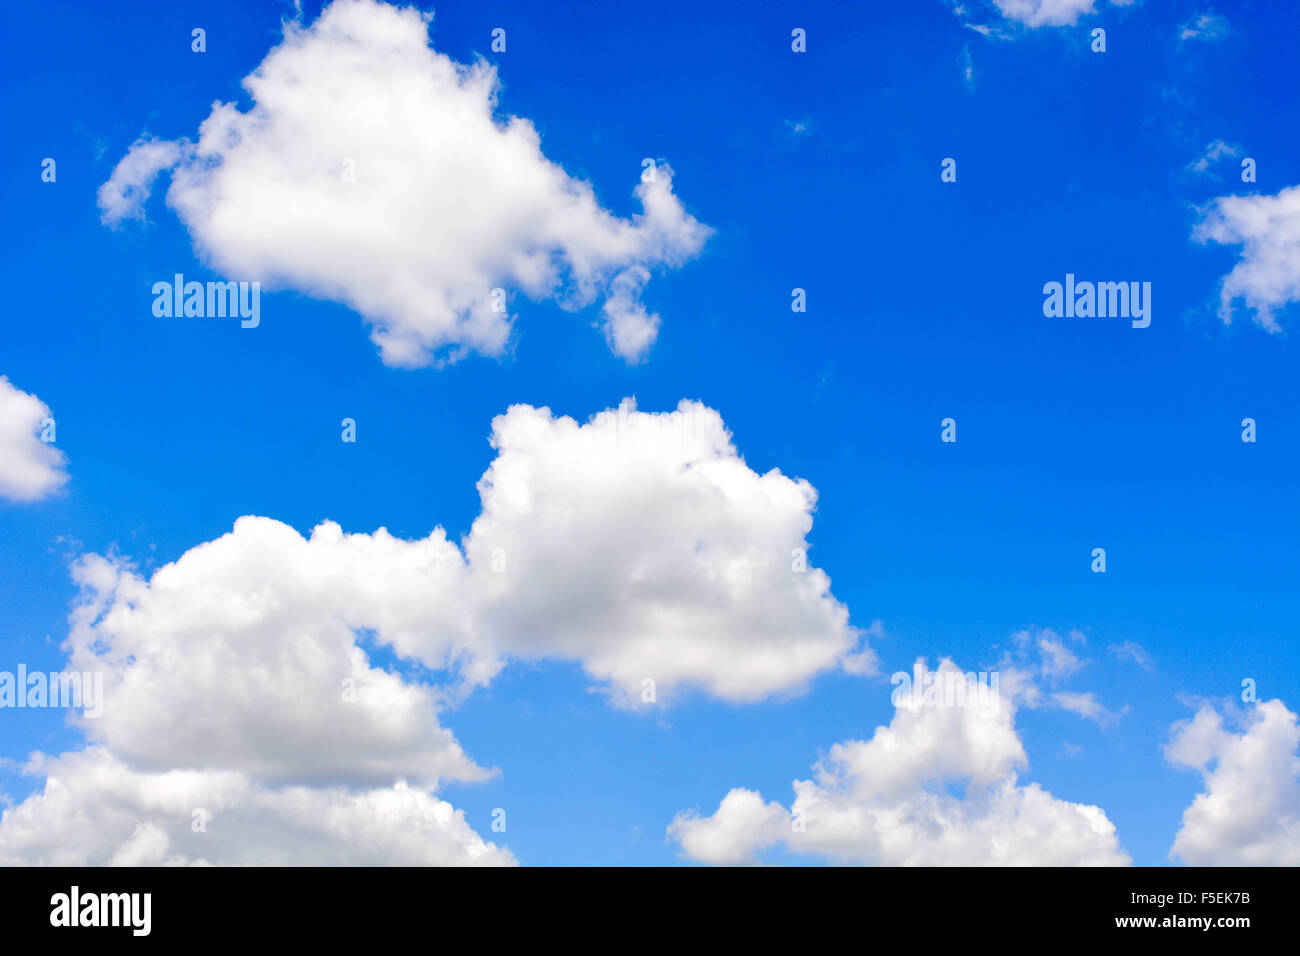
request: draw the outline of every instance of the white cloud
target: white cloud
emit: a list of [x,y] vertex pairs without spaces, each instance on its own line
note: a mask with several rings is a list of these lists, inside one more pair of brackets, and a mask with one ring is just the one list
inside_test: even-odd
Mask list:
[[1221,139],[1215,139],[1207,145],[1201,156],[1189,163],[1187,168],[1192,171],[1200,173],[1206,172],[1213,165],[1225,158],[1231,158],[1240,154],[1240,147],[1229,144]]
[[[655,680],[657,704],[690,687],[736,702],[797,691],[825,669],[870,673],[875,657],[834,596],[825,572],[804,563],[816,494],[807,482],[748,469],[715,411],[684,401],[674,413],[646,414],[628,403],[582,424],[530,406],[515,406],[493,422],[494,461],[478,484],[483,510],[459,547],[438,528],[423,540],[400,540],[383,531],[352,535],[325,521],[306,538],[272,518],[241,517],[230,533],[192,548],[145,580],[121,561],[88,555],[73,567],[81,589],[65,644],[70,669],[104,673],[102,715],[77,721],[92,745],[86,752],[36,758],[31,772],[46,775],[46,790],[7,812],[0,824],[0,858],[47,859],[60,851],[49,842],[60,826],[101,833],[84,844],[93,860],[248,862],[303,854],[305,860],[436,859],[440,853],[496,859],[433,793],[441,780],[486,777],[439,721],[443,711],[514,658],[577,661],[619,705],[640,706],[644,678]],[[187,834],[191,809],[212,805],[229,821],[197,844]],[[432,827],[408,847],[383,828]],[[263,829],[287,829],[263,849],[247,844]],[[378,648],[397,655],[396,669],[380,669],[370,659]],[[383,811],[379,832],[360,828],[367,813]],[[151,794],[176,791],[175,803],[151,802]]]
[[[1055,633],[1049,629],[1039,633],[1036,638],[1037,647],[1041,656],[1040,665],[1041,673],[1050,680],[1060,680],[1070,676],[1082,667],[1083,663]],[[1081,632],[1073,631],[1070,637],[1076,641],[1082,638]]]
[[[119,752],[173,766],[182,754],[217,746],[200,740],[219,718],[247,762],[220,765],[289,777],[330,776],[332,754],[349,766],[373,765],[377,774],[475,775],[458,754],[414,731],[430,724],[438,701],[367,665],[356,632],[464,688],[487,683],[509,657],[577,661],[620,702],[638,703],[644,678],[656,680],[658,698],[692,686],[733,702],[798,691],[810,678],[836,667],[868,674],[875,659],[830,588],[830,578],[807,558],[816,490],[773,469],[762,476],[745,465],[717,411],[685,400],[672,413],[645,413],[628,401],[583,423],[522,404],[493,420],[490,441],[497,454],[478,483],[482,510],[458,546],[439,528],[422,540],[403,540],[386,533],[346,534],[333,522],[322,523],[306,538],[272,518],[244,517],[224,536],[193,548],[147,582],[103,558],[86,559],[76,570],[87,594],[75,610],[69,645],[74,667],[108,670],[105,715],[86,726]],[[194,690],[230,699],[220,715],[183,715],[161,734],[148,708],[178,709]],[[280,717],[235,706],[276,696],[300,703]],[[350,676],[358,682],[358,704],[339,704],[339,681]],[[314,753],[305,734],[330,742],[325,753]],[[135,703],[115,715],[115,693]]]
[[[1010,39],[1016,34],[997,23],[979,22],[978,18],[1000,16],[1003,20],[1022,28],[1061,27],[1075,25],[1081,16],[1097,14],[1097,0],[996,0],[964,2],[960,0],[949,0],[956,15],[961,19],[964,26],[987,37],[999,39]],[[1135,0],[1110,0],[1110,6],[1129,7]]]
[[498,85],[495,69],[483,60],[466,67],[429,48],[426,19],[417,11],[365,0],[335,0],[310,27],[287,22],[283,40],[243,82],[254,103],[247,112],[219,102],[200,127],[197,142],[140,140],[99,191],[106,223],[138,215],[154,174],[171,166],[167,203],[183,220],[204,260],[231,279],[257,281],[345,304],[365,316],[386,363],[409,367],[459,357],[471,350],[498,355],[507,344],[513,318],[493,308],[493,288],[514,289],[535,300],[554,297],[566,308],[578,309],[607,293],[607,335],[614,351],[631,362],[640,359],[655,337],[658,321],[639,304],[640,287],[655,266],[676,266],[699,252],[710,230],[688,214],[672,191],[672,170],[662,163],[634,189],[644,211],[624,220],[602,209],[590,184],[572,178],[542,154],[538,132],[526,118],[495,116]]
[[1051,694],[1050,700],[1058,708],[1096,722],[1099,726],[1106,727],[1112,725],[1118,720],[1120,715],[1111,711],[1101,703],[1094,692],[1056,691]]
[[[242,518],[230,534],[196,547],[146,581],[117,561],[89,555],[73,567],[82,592],[70,615],[67,670],[104,674],[102,713],[76,720],[93,746],[57,757],[36,754],[25,771],[45,778],[43,789],[0,817],[0,862],[66,865],[208,863],[245,864],[401,864],[510,863],[514,858],[479,839],[455,810],[432,795],[442,779],[479,780],[487,776],[438,723],[441,696],[435,688],[371,666],[357,636],[369,629],[399,630],[402,601],[408,605],[430,566],[457,552],[436,534],[421,542],[399,542],[382,533],[345,538],[334,524],[321,525],[309,543],[290,528],[268,519]],[[192,830],[198,808],[212,816],[202,833]]]
[[975,86],[975,73],[973,59],[969,47],[969,43],[963,47],[959,58],[962,76],[965,84],[967,88],[973,90]]
[[0,498],[23,502],[35,501],[52,494],[67,481],[64,456],[52,444],[42,441],[39,436],[43,421],[51,416],[50,409],[34,395],[22,391],[13,386],[6,377],[0,375]]
[[1226,324],[1232,321],[1234,301],[1241,299],[1254,313],[1254,321],[1271,332],[1281,330],[1274,318],[1274,311],[1300,300],[1300,186],[1290,186],[1273,195],[1226,196],[1215,199],[1201,211],[1202,217],[1193,230],[1193,240],[1242,246],[1241,259],[1221,282],[1219,315]]
[[609,295],[602,307],[606,340],[614,352],[630,360],[638,360],[644,356],[657,336],[660,323],[658,314],[648,313],[640,299],[641,292],[650,277],[649,271],[639,265],[621,271],[611,283]]
[[1228,32],[1229,26],[1228,21],[1223,16],[1210,12],[1196,15],[1181,26],[1179,32],[1180,41],[1195,39],[1210,41],[1220,39]]
[[438,721],[439,699],[433,690],[370,665],[357,633],[400,628],[399,615],[439,562],[456,560],[455,548],[436,534],[421,542],[401,542],[385,534],[344,536],[336,524],[321,524],[308,542],[289,527],[269,519],[245,517],[227,535],[192,549],[145,580],[118,564],[92,555],[73,568],[84,593],[72,612],[67,648],[72,670],[104,673],[103,715],[80,721],[87,736],[145,769],[234,770],[277,782],[315,782],[363,785],[396,780],[485,779],[487,772],[475,766]]
[[1091,14],[1095,13],[1095,0],[994,0],[994,5],[1004,17],[1030,27],[1074,25],[1081,15]]
[[1129,709],[1127,705],[1117,711],[1106,707],[1094,692],[1073,690],[1060,687],[1091,663],[1074,652],[1072,646],[1085,646],[1087,638],[1079,629],[1072,629],[1063,638],[1050,628],[1036,629],[1030,628],[1013,635],[1011,648],[1004,653],[998,665],[1003,693],[1009,695],[1017,704],[1030,708],[1053,707],[1093,721],[1103,728],[1111,726]]
[[1260,703],[1242,716],[1240,733],[1227,729],[1222,715],[1210,706],[1202,706],[1192,719],[1175,724],[1165,755],[1173,764],[1198,770],[1205,788],[1185,811],[1170,855],[1189,865],[1300,866],[1300,758],[1296,757],[1300,739],[1297,717],[1279,699]]
[[740,787],[730,791],[722,800],[716,813],[706,818],[688,814],[678,814],[669,828],[669,836],[680,844],[684,853],[693,860],[715,865],[739,865],[753,862],[758,852],[780,842],[791,827],[790,813],[776,801],[764,803],[761,794]]
[[1148,651],[1141,645],[1132,641],[1126,641],[1122,643],[1110,645],[1108,649],[1121,661],[1130,661],[1149,672],[1154,669],[1154,662]]
[[[839,665],[863,669],[857,650],[861,636],[848,622],[848,610],[830,594],[830,579],[817,567],[794,571],[807,551],[816,493],[808,482],[785,477],[778,469],[759,476],[739,456],[719,414],[701,404],[683,401],[673,413],[649,414],[636,411],[633,403],[597,415],[586,425],[528,406],[515,406],[494,421],[492,443],[499,453],[479,484],[483,508],[463,546],[471,566],[462,593],[473,595],[473,616],[492,651],[516,656],[572,658],[629,704],[638,700],[643,678],[655,679],[660,697],[678,686],[693,686],[734,702],[800,689],[812,676]],[[490,571],[497,549],[507,562],[505,574]]]
[[144,205],[152,193],[152,185],[159,173],[176,165],[182,158],[182,148],[175,142],[141,139],[135,143],[114,169],[108,181],[101,186],[98,192],[98,203],[105,222],[116,223],[126,219],[144,219]]
[[[1005,695],[992,706],[934,706],[904,695],[889,726],[879,727],[870,740],[838,743],[815,769],[815,780],[794,781],[795,799],[788,810],[750,790],[731,790],[713,815],[678,814],[668,831],[688,856],[706,862],[730,864],[755,861],[763,848],[779,844],[794,853],[820,855],[839,862],[882,865],[1124,865],[1130,861],[1118,845],[1114,826],[1099,807],[1061,801],[1035,784],[1019,785],[1017,775],[1027,761],[1014,725],[1015,704]],[[961,675],[951,661],[943,660],[938,674]],[[973,686],[966,699],[976,699]]]
[[151,773],[134,770],[101,747],[56,758],[37,757],[26,769],[45,778],[43,790],[5,813],[0,824],[0,865],[123,866],[190,865],[507,865],[515,862],[510,852],[480,839],[451,805],[405,784],[363,789],[288,787],[271,789],[238,772],[182,770]]

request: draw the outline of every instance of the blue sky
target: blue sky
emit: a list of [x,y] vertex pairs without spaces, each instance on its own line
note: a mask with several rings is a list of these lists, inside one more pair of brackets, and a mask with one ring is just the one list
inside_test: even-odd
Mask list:
[[[582,421],[632,395],[642,411],[671,411],[685,397],[719,411],[748,467],[807,479],[818,491],[810,554],[859,628],[880,621],[877,675],[825,672],[799,692],[741,704],[695,690],[655,715],[612,707],[577,662],[518,660],[440,719],[474,760],[501,773],[486,783],[445,783],[438,792],[487,838],[493,808],[508,808],[508,832],[490,835],[526,864],[676,864],[684,857],[664,831],[679,810],[709,813],[736,786],[788,804],[791,786],[837,741],[868,738],[893,715],[888,674],[948,655],[965,669],[994,667],[1024,629],[1082,632],[1072,690],[1091,693],[1115,718],[1101,724],[1054,707],[1022,707],[1015,720],[1029,762],[1020,774],[1063,800],[1102,806],[1135,864],[1163,865],[1202,777],[1165,759],[1171,727],[1207,699],[1226,709],[1248,676],[1294,711],[1300,699],[1294,632],[1300,600],[1294,477],[1300,462],[1293,306],[1278,309],[1276,334],[1241,311],[1229,326],[1217,316],[1219,288],[1241,248],[1191,239],[1206,202],[1232,194],[1272,195],[1300,181],[1294,45],[1300,9],[1284,3],[1104,5],[1070,25],[1032,27],[983,11],[1006,37],[981,35],[947,2],[689,4],[667,1],[650,10],[623,4],[437,3],[429,30],[433,48],[463,64],[484,56],[500,72],[499,114],[529,118],[545,153],[619,218],[632,216],[643,156],[667,159],[684,209],[714,231],[697,256],[656,272],[643,297],[663,325],[642,362],[614,355],[597,329],[599,305],[568,313],[550,299],[511,298],[514,337],[503,355],[472,354],[444,368],[387,366],[354,310],[301,290],[265,291],[257,330],[223,320],[155,318],[149,286],[178,272],[202,280],[218,276],[156,187],[143,221],[106,227],[95,195],[138,137],[191,138],[216,99],[250,107],[240,82],[279,40],[286,5],[196,3],[15,9],[3,42],[10,149],[3,151],[5,321],[0,373],[51,408],[70,480],[41,502],[0,502],[0,666],[62,667],[76,556],[120,553],[147,575],[250,515],[271,516],[305,534],[326,518],[348,531],[422,538],[439,524],[458,540],[480,512],[476,482],[492,462],[491,419],[522,402]],[[1152,323],[1044,317],[1041,287],[1065,276],[1152,283]],[[18,768],[33,750],[56,754],[84,745],[60,710],[0,712],[0,791],[19,803],[44,785]],[[1179,39],[1183,25],[1216,11],[1228,25],[1220,36]],[[1147,650],[1149,670],[1108,650],[1129,641]],[[816,863],[823,858],[775,848],[766,861]],[[1193,169],[1217,140],[1241,151]],[[355,445],[338,440],[343,417],[359,423]],[[1258,161],[1258,182],[1239,181],[1244,156]],[[941,443],[939,421],[956,419],[958,442]],[[191,27],[206,28],[207,52],[190,51]],[[1106,53],[1089,51],[1092,28],[1107,29]],[[943,158],[957,159],[957,183],[940,182]],[[496,26],[508,29],[507,53],[489,50]],[[790,51],[792,28],[807,30],[807,53]],[[1258,442],[1241,442],[1242,418],[1257,420]],[[41,182],[42,158],[57,159],[57,182]],[[1106,574],[1089,570],[1095,547],[1107,549]],[[807,312],[790,311],[794,287],[807,290]]]

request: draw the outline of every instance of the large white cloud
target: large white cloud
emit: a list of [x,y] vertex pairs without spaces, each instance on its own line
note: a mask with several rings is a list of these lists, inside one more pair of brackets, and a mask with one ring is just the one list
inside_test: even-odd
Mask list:
[[1279,699],[1260,703],[1241,716],[1239,733],[1227,728],[1222,714],[1212,707],[1203,705],[1192,719],[1176,724],[1165,754],[1173,764],[1198,770],[1206,787],[1185,811],[1170,855],[1190,865],[1300,865],[1300,734],[1297,718]]
[[[0,817],[0,862],[71,865],[209,863],[240,864],[458,864],[514,862],[509,852],[482,841],[453,808],[433,795],[442,779],[479,780],[487,776],[438,722],[443,700],[438,688],[374,667],[363,645],[367,631],[402,626],[383,606],[388,599],[399,605],[427,581],[427,569],[455,550],[436,534],[422,542],[399,542],[382,533],[345,537],[335,525],[322,525],[310,541],[270,519],[243,518],[229,535],[192,549],[145,581],[119,561],[89,555],[73,567],[83,591],[71,614],[67,670],[104,675],[101,714],[77,719],[93,746],[57,757],[35,754],[24,769],[45,779],[42,789]],[[205,827],[195,830],[195,811],[202,811]]]
[[[440,714],[514,658],[575,660],[621,705],[645,706],[643,680],[656,682],[656,706],[691,688],[736,702],[796,691],[828,668],[870,671],[874,656],[829,589],[829,578],[806,559],[816,491],[774,470],[760,476],[743,463],[718,413],[689,401],[667,414],[643,414],[629,401],[582,424],[531,406],[515,406],[492,423],[495,458],[479,484],[482,511],[459,546],[438,529],[422,540],[403,540],[383,531],[352,535],[325,521],[307,537],[271,518],[241,517],[229,533],[193,548],[146,579],[121,560],[88,555],[73,568],[81,589],[65,644],[71,669],[105,674],[102,714],[77,721],[93,746],[86,752],[36,758],[31,772],[46,775],[46,787],[0,820],[0,858],[49,859],[51,831],[85,826],[102,834],[85,844],[94,860],[249,862],[322,840],[304,859],[436,859],[441,852],[498,861],[433,794],[442,779],[477,780],[486,776],[439,723]],[[391,808],[389,824],[431,826],[428,846],[356,829],[370,807]],[[194,806],[224,815],[228,822],[194,842],[185,829]],[[261,850],[243,844],[262,828],[278,828],[300,811],[301,827]],[[377,648],[395,653],[401,673],[373,665]],[[175,805],[150,802],[149,793],[174,793]]]
[[[673,413],[650,414],[637,411],[631,402],[597,415],[585,425],[530,406],[515,406],[494,421],[492,442],[498,455],[478,485],[483,507],[465,542],[476,619],[489,646],[504,654],[575,659],[629,703],[638,699],[643,679],[654,679],[660,696],[679,686],[698,687],[727,700],[746,701],[801,688],[812,676],[839,665],[860,673],[874,663],[844,606],[831,595],[828,575],[804,561],[817,493],[808,482],[789,478],[776,469],[759,476],[741,459],[717,411],[684,400]],[[491,572],[494,553],[505,562],[505,573]]]
[[434,690],[372,666],[358,640],[366,631],[392,628],[410,594],[429,583],[428,572],[455,549],[436,534],[421,542],[400,542],[382,533],[344,537],[336,525],[322,524],[309,542],[287,526],[269,519],[241,518],[230,534],[191,550],[146,581],[121,565],[98,557],[85,558],[74,568],[84,594],[74,611],[67,645],[71,669],[105,674],[103,714],[80,721],[88,736],[141,767],[235,770],[273,781],[366,784],[396,780],[483,779],[487,773],[474,765],[438,721],[439,701]]
[[[310,27],[286,22],[283,40],[244,81],[253,105],[243,113],[232,103],[217,103],[194,141],[140,140],[99,190],[105,222],[139,216],[154,176],[171,167],[167,201],[189,229],[200,255],[228,278],[288,288],[347,305],[365,316],[386,363],[411,367],[474,350],[494,355],[506,347],[512,321],[493,289],[519,290],[534,300],[555,296],[567,308],[583,307],[605,292],[605,331],[613,350],[631,362],[643,357],[657,333],[659,319],[640,304],[640,290],[653,267],[677,265],[699,252],[710,230],[687,213],[672,191],[672,170],[662,163],[634,189],[643,211],[625,220],[603,210],[589,184],[572,178],[542,154],[537,130],[526,118],[495,116],[498,81],[494,67],[482,61],[466,67],[429,48],[427,19],[417,11],[368,0],[335,0]],[[641,155],[629,160],[640,175]]]
[[[865,639],[830,592],[830,578],[807,558],[816,492],[808,482],[748,468],[716,411],[687,400],[668,413],[643,413],[630,400],[581,424],[543,408],[515,405],[491,423],[496,456],[478,484],[482,510],[459,546],[439,530],[412,542],[386,533],[348,534],[326,521],[306,538],[272,518],[242,517],[228,535],[196,547],[146,581],[101,558],[84,561],[77,572],[88,588],[70,636],[73,665],[110,673],[105,715],[86,726],[99,738],[139,760],[165,746],[157,759],[170,767],[184,753],[211,753],[230,740],[249,771],[308,777],[331,773],[331,760],[389,771],[469,774],[458,752],[421,737],[414,728],[428,725],[437,704],[429,695],[400,689],[391,676],[367,666],[355,632],[443,675],[449,687],[463,690],[489,681],[508,657],[577,661],[621,703],[639,704],[645,679],[654,680],[658,701],[690,687],[736,702],[796,691],[817,674],[840,666],[861,674],[874,664]],[[268,715],[228,704],[218,716],[189,714],[158,733],[155,714],[179,706],[197,686],[239,702],[273,695],[314,704],[288,710],[266,735]],[[355,678],[361,699],[348,707],[338,702],[340,679]],[[302,735],[317,735],[331,747],[315,754]],[[138,703],[120,710],[112,705],[115,693]],[[236,688],[223,683],[234,668],[244,669]],[[338,748],[349,739],[366,758]]]
[[688,812],[677,815],[668,833],[692,859],[717,864],[753,863],[766,847],[779,845],[794,853],[820,855],[838,862],[883,865],[1124,865],[1130,861],[1118,844],[1114,826],[1099,807],[1060,801],[1036,784],[1021,785],[1017,778],[1027,759],[1014,725],[1015,705],[1007,695],[979,698],[976,683],[945,659],[936,672],[940,679],[968,689],[961,706],[916,695],[900,697],[892,723],[877,729],[871,740],[838,743],[815,769],[815,780],[794,781],[795,799],[788,809],[749,790],[733,789],[710,817]]
[[1279,331],[1275,311],[1300,300],[1300,185],[1283,188],[1275,195],[1226,196],[1215,199],[1202,212],[1202,216],[1192,232],[1196,241],[1242,246],[1241,259],[1221,282],[1219,315],[1226,324],[1233,319],[1233,303],[1240,299],[1253,313],[1253,320],[1269,331]]
[[480,838],[448,803],[406,784],[350,790],[342,788],[269,787],[239,772],[180,770],[151,773],[134,770],[103,748],[96,747],[57,758],[36,757],[25,770],[45,777],[43,790],[5,813],[0,825],[0,865],[446,865],[507,865],[515,862],[510,852]]
[[6,377],[0,375],[0,498],[22,502],[35,501],[50,495],[66,482],[65,459],[61,452],[39,437],[43,421],[51,416],[49,408],[34,395],[22,391],[12,385]]

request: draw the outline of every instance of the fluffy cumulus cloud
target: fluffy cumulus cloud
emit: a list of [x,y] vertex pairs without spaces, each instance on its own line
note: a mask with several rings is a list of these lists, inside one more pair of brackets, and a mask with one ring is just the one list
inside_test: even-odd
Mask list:
[[0,825],[0,865],[121,866],[197,865],[508,865],[515,861],[508,851],[483,841],[450,804],[407,784],[352,790],[344,788],[269,787],[240,772],[179,769],[152,773],[132,768],[100,746],[55,758],[37,757],[24,769],[45,778],[43,791],[6,812]]
[[[496,457],[479,483],[482,511],[462,542],[449,541],[441,528],[418,540],[345,532],[323,522],[307,537],[271,518],[242,517],[228,534],[193,548],[146,579],[121,560],[89,555],[73,567],[81,588],[65,643],[70,669],[104,674],[102,714],[78,719],[88,750],[30,761],[29,772],[45,777],[44,791],[6,812],[0,824],[0,859],[72,860],[48,835],[95,833],[75,843],[87,862],[248,862],[275,861],[510,862],[509,852],[484,843],[435,792],[442,780],[476,781],[487,776],[439,722],[443,713],[515,657],[578,662],[620,705],[641,706],[645,679],[655,681],[657,704],[690,687],[736,702],[795,691],[828,668],[870,671],[873,655],[830,590],[829,578],[807,560],[815,490],[774,470],[760,475],[744,464],[717,412],[687,401],[670,413],[647,415],[628,402],[583,424],[530,406],[515,406],[492,423]],[[193,834],[191,815],[200,807],[212,816],[205,831]],[[398,662],[384,669],[371,662],[380,650]]]
[[1240,260],[1221,282],[1219,315],[1225,323],[1232,322],[1234,302],[1241,300],[1253,313],[1254,321],[1269,331],[1278,332],[1280,328],[1275,319],[1275,311],[1300,300],[1300,185],[1284,188],[1275,195],[1226,196],[1215,199],[1204,209],[1193,231],[1193,238],[1201,243],[1211,242],[1242,247]]
[[1231,727],[1220,712],[1209,705],[1201,707],[1192,719],[1176,724],[1165,754],[1173,764],[1198,771],[1205,787],[1185,811],[1170,855],[1189,865],[1300,865],[1300,733],[1296,715],[1277,699],[1259,704],[1237,718],[1238,727]]
[[1130,861],[1117,842],[1115,827],[1099,807],[1062,801],[1035,784],[1019,784],[1018,773],[1028,762],[1014,725],[1015,705],[1006,695],[981,695],[976,680],[945,659],[936,673],[939,682],[965,689],[964,695],[928,697],[918,693],[898,695],[894,719],[866,741],[839,742],[815,768],[815,779],[794,781],[795,798],[788,808],[745,789],[732,790],[710,817],[684,811],[673,820],[668,833],[690,858],[714,864],[754,863],[765,848],[779,845],[794,853],[819,855],[837,862],[882,865],[1124,865]]
[[787,477],[777,469],[758,475],[741,459],[719,414],[699,404],[683,401],[673,413],[643,414],[629,401],[582,424],[541,409],[518,405],[494,421],[492,441],[498,455],[478,485],[483,507],[464,544],[469,570],[463,593],[471,594],[481,638],[492,650],[518,656],[567,658],[578,662],[628,703],[639,699],[643,680],[654,679],[659,695],[680,686],[697,687],[726,700],[745,701],[799,689],[814,675],[839,665],[859,673],[873,664],[844,606],[831,595],[829,577],[806,558],[816,493],[808,482]]
[[311,26],[287,22],[282,41],[243,82],[253,104],[244,112],[231,103],[217,103],[192,141],[137,141],[100,190],[100,207],[108,224],[139,216],[155,175],[170,168],[167,202],[187,226],[199,252],[213,268],[235,280],[253,280],[345,304],[365,317],[386,363],[408,367],[458,357],[468,351],[498,354],[508,342],[513,320],[495,289],[516,290],[534,300],[553,298],[574,310],[605,296],[604,329],[612,350],[631,362],[642,358],[656,337],[659,319],[641,304],[640,293],[652,269],[675,266],[699,252],[710,230],[687,213],[673,192],[671,168],[661,163],[634,188],[642,211],[625,220],[603,209],[590,184],[572,178],[542,154],[537,130],[526,118],[496,116],[497,74],[487,62],[461,65],[429,47],[428,22],[418,11],[367,0],[335,0]]
[[96,556],[81,561],[74,569],[84,594],[73,610],[67,647],[72,670],[104,673],[104,713],[81,721],[87,735],[133,763],[152,769],[187,767],[236,770],[279,782],[337,782],[367,784],[394,780],[482,779],[487,773],[474,765],[438,721],[439,701],[433,690],[373,666],[359,643],[369,631],[395,627],[413,592],[452,547],[437,534],[421,542],[400,542],[385,534],[344,536],[336,524],[322,524],[308,541],[286,525],[264,518],[240,518],[231,534],[190,550],[147,581],[118,564]]
[[[398,600],[426,565],[440,560],[438,537],[400,547],[383,533],[347,540],[333,524],[320,527],[310,543],[277,521],[244,518],[229,535],[191,550],[146,581],[119,562],[92,555],[73,567],[81,588],[65,646],[69,670],[103,675],[103,703],[78,721],[92,746],[57,757],[35,754],[24,770],[45,780],[42,789],[0,818],[0,862],[55,864],[486,864],[514,862],[508,851],[479,839],[460,813],[434,795],[440,779],[477,780],[487,776],[438,723],[441,698],[433,688],[372,666],[361,644],[368,629],[396,626],[377,605],[386,595]],[[386,594],[373,593],[381,574]]]
[[50,409],[35,396],[13,386],[6,377],[0,375],[0,499],[21,502],[34,501],[49,496],[67,481],[64,456],[51,444],[40,439],[44,421],[50,418]]
[[[954,11],[966,26],[985,35],[1007,38],[1012,35],[1000,26],[996,20],[987,23],[987,17],[992,16],[1023,28],[1060,27],[1075,25],[1080,17],[1097,13],[1098,0],[951,0]],[[1110,6],[1123,7],[1132,5],[1135,0],[1110,0]]]
[[[358,754],[341,758],[347,767],[470,777],[475,773],[446,736],[422,737],[439,702],[369,666],[357,635],[443,676],[454,695],[488,682],[509,658],[569,660],[578,663],[620,703],[638,704],[646,678],[655,681],[657,700],[691,687],[737,703],[794,691],[829,668],[870,671],[873,655],[830,590],[830,578],[807,558],[816,492],[808,482],[747,467],[717,411],[686,400],[670,413],[641,413],[630,400],[581,424],[544,408],[516,405],[491,423],[495,457],[478,483],[481,510],[462,542],[450,542],[440,527],[421,540],[397,539],[383,531],[351,535],[327,521],[306,537],[272,518],[242,517],[229,534],[190,550],[147,582],[100,557],[83,561],[76,570],[89,592],[76,611],[69,641],[74,666],[109,673],[106,714],[87,726],[99,739],[142,760],[135,747],[168,748],[162,762],[233,739],[249,770],[303,780],[336,772],[334,749],[314,754],[303,737],[324,729],[330,742],[354,738]],[[329,711],[288,710],[267,734],[267,715],[225,707],[221,733],[213,733],[211,714],[176,720],[162,733],[153,728],[159,715],[179,706],[194,689],[256,703],[269,696],[328,701]],[[357,702],[345,708],[336,701],[344,677],[357,685]],[[116,690],[139,705],[110,714]],[[285,636],[300,636],[303,653],[286,657]],[[223,683],[236,666],[244,666],[246,687]],[[140,669],[141,658],[168,663]]]

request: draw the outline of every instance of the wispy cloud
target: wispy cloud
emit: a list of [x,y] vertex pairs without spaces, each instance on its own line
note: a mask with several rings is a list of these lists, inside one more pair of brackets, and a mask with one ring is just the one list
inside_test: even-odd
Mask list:
[[1208,144],[1201,155],[1187,165],[1186,170],[1202,174],[1223,159],[1236,157],[1241,151],[1240,147],[1228,143],[1221,139],[1216,139]]
[[1148,651],[1138,643],[1131,641],[1126,641],[1122,643],[1109,645],[1108,649],[1117,659],[1134,663],[1145,670],[1150,671],[1154,670],[1154,662]]
[[1226,18],[1216,13],[1206,12],[1197,15],[1184,23],[1179,29],[1179,39],[1183,42],[1191,40],[1215,41],[1225,36],[1229,30],[1229,24]]

